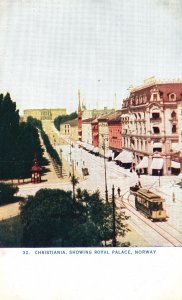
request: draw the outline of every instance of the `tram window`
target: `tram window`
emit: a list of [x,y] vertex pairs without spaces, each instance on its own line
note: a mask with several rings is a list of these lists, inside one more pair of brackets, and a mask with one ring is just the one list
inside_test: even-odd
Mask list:
[[153,203],[153,210],[160,210],[161,208],[160,207],[160,203]]
[[158,209],[160,210],[164,209],[162,207],[162,202],[159,202],[158,205]]
[[144,206],[148,207],[146,206],[148,206],[147,203],[148,203],[147,200],[144,199],[144,203],[143,201]]

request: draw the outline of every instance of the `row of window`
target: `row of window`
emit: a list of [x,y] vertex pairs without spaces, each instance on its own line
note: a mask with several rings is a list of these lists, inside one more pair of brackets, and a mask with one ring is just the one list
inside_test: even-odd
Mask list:
[[[123,106],[121,107],[125,108],[131,106],[139,105],[141,104],[145,104],[147,102],[147,98],[146,95],[140,95],[142,96],[138,96],[132,97],[123,101]],[[159,93],[153,93],[151,97],[151,101],[156,101],[161,100],[160,97]],[[176,94],[172,93],[170,95],[169,93],[168,100],[171,101],[175,101],[176,99]]]

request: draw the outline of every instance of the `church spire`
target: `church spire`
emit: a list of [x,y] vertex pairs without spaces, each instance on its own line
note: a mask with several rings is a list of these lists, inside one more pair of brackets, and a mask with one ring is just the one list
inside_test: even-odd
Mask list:
[[81,100],[80,93],[80,89],[78,89],[78,111],[81,111]]

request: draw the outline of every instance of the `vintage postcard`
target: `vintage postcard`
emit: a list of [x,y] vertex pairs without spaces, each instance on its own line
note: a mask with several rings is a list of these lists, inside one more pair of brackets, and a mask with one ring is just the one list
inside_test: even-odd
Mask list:
[[89,299],[107,300],[115,298],[135,299],[181,299],[180,283],[182,272],[180,266],[182,250],[182,94],[182,4],[180,0],[47,0],[0,0],[0,298],[10,300],[32,300],[36,299],[53,300]]

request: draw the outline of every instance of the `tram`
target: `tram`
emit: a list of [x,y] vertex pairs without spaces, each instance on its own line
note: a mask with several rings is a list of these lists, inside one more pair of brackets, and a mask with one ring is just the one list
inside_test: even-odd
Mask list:
[[139,189],[135,194],[135,205],[136,209],[140,211],[146,216],[153,221],[165,221],[167,217],[166,211],[163,206],[165,201],[165,200],[158,195],[151,191],[146,189]]

